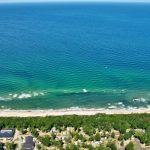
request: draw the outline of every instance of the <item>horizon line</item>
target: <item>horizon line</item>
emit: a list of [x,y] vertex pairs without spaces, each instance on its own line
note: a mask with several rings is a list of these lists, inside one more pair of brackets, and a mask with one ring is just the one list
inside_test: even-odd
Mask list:
[[18,4],[25,3],[150,3],[150,1],[140,0],[121,0],[123,1],[119,0],[92,0],[94,1],[90,0],[70,0],[72,1],[68,0],[44,0],[46,1],[39,0],[29,1],[31,0],[17,1],[19,0],[14,1],[8,0],[10,1],[0,1],[0,4],[7,4],[20,3]]

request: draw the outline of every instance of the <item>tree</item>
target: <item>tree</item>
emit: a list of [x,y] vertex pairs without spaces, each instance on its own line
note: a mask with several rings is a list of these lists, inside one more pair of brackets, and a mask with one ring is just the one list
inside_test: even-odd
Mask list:
[[55,139],[56,137],[56,133],[55,135],[52,131],[51,135],[51,139]]
[[37,144],[36,146],[37,150],[41,150],[41,148],[42,148],[40,144]]
[[124,141],[122,140],[120,144],[122,146],[124,146]]
[[75,138],[76,142],[77,140],[81,140],[83,142],[86,140],[82,134],[76,134]]
[[32,129],[32,131],[31,132],[34,137],[38,137],[39,135],[38,131],[36,129]]
[[124,135],[122,134],[121,133],[118,139],[120,141],[122,141],[124,139]]
[[71,144],[67,145],[65,150],[79,150],[79,146],[74,144]]
[[130,131],[125,133],[123,137],[125,140],[126,140],[132,137],[133,134],[134,136],[135,132],[132,128]]
[[6,150],[15,150],[16,146],[16,143],[15,145],[12,141],[12,143],[6,143],[6,144],[5,147],[6,145]]
[[44,145],[48,147],[49,145],[50,147],[50,140],[49,136],[45,136],[43,137],[39,137],[40,142]]
[[131,138],[132,135],[128,132],[126,132],[123,137],[124,139],[125,140],[129,140],[127,139]]
[[110,143],[106,146],[108,147],[112,150],[117,150],[117,146],[113,143]]
[[96,150],[112,150],[108,147],[105,147],[101,145],[99,147],[98,146]]
[[130,143],[126,145],[125,150],[134,150],[134,145],[131,141]]
[[114,138],[115,138],[115,134],[116,133],[112,132],[111,137]]
[[79,146],[74,144],[71,144],[70,146],[70,150],[79,150]]
[[96,133],[95,138],[96,141],[100,141],[101,139],[100,133]]
[[144,134],[144,141],[147,147],[148,146],[150,145],[150,133],[148,132]]
[[26,129],[22,129],[24,130],[21,130],[22,134],[26,134],[28,131]]
[[79,133],[77,132],[76,131],[74,135],[74,139],[76,142],[79,138]]
[[72,138],[70,136],[66,136],[68,137],[64,137],[66,138],[64,139],[66,143],[71,143]]
[[95,136],[91,135],[88,140],[90,141],[94,141],[94,137]]
[[53,145],[57,147],[62,147],[63,143],[61,140],[53,140]]
[[148,137],[149,137],[148,134],[149,133],[140,132],[136,132],[135,137],[137,137],[143,145],[145,142],[145,145],[147,141],[150,140]]
[[93,146],[90,144],[88,144],[84,147],[87,148],[89,150],[94,150]]
[[95,132],[95,128],[94,128],[91,126],[87,125],[83,127],[83,131],[90,136],[94,134]]
[[0,150],[4,150],[3,146],[5,145],[2,143],[0,143]]

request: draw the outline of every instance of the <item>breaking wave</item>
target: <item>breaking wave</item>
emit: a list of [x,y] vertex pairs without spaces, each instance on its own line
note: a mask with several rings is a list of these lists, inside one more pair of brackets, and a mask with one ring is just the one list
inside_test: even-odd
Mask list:
[[120,108],[124,108],[126,106],[122,103],[124,102],[118,102],[113,104],[109,103],[107,105],[109,106],[106,108],[111,109]]
[[25,99],[34,97],[41,96],[45,95],[44,92],[23,92],[25,93],[21,92],[23,93],[11,93],[6,96],[0,97],[0,101],[6,101],[20,99]]
[[135,98],[134,97],[133,102],[141,102],[146,103],[148,99],[146,99],[142,97],[140,98]]

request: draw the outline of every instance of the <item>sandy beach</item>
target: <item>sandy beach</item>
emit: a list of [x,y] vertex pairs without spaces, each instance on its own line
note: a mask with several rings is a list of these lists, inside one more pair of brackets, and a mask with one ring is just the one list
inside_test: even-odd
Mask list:
[[99,113],[110,114],[124,114],[141,113],[150,113],[150,108],[134,108],[136,109],[131,108],[129,109],[68,109],[50,110],[17,110],[1,109],[0,112],[0,117],[36,117],[41,116],[39,117],[52,116],[69,115],[94,115]]

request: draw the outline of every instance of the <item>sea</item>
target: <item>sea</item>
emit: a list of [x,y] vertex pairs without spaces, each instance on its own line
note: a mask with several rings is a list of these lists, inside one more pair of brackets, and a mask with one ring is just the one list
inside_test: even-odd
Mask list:
[[0,4],[0,109],[53,109],[104,108],[108,109],[125,108],[145,108],[150,107],[150,4],[146,3],[67,3],[44,3]]

